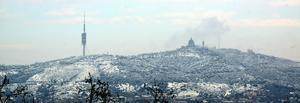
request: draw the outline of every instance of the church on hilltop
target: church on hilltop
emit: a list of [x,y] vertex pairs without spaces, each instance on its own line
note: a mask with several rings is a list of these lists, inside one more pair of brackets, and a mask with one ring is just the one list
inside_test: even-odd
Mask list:
[[[185,47],[197,47],[197,46],[192,38],[190,38],[189,42],[188,40],[188,45]],[[204,44],[205,45],[203,40],[202,42],[202,48],[205,48]]]
[[187,47],[195,47],[195,44],[192,38],[191,38],[188,43]]

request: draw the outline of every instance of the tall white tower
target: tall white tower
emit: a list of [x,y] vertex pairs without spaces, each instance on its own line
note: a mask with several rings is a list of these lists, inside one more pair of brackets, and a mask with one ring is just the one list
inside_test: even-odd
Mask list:
[[85,56],[85,51],[86,43],[86,39],[87,33],[85,31],[85,12],[84,14],[83,27],[83,33],[81,33],[82,40],[83,52],[83,56]]

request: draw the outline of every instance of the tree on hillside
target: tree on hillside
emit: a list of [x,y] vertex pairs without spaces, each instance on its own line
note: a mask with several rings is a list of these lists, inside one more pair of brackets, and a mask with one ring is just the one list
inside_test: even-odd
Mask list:
[[26,101],[29,102],[34,102],[34,99],[32,94],[29,94],[31,93],[26,90],[28,90],[27,86],[23,86],[21,85],[17,86],[14,90],[11,90],[7,87],[10,82],[6,75],[5,75],[3,80],[0,85],[0,101],[1,103],[14,102],[21,102],[26,103]]
[[39,87],[36,92],[37,94],[37,101],[40,102],[46,102],[55,101],[55,93],[58,91],[54,88],[57,86],[58,82],[55,80],[50,80],[49,82],[43,83]]
[[92,103],[95,102],[107,103],[112,102],[116,102],[114,98],[113,98],[110,89],[109,91],[109,86],[108,82],[105,82],[98,79],[94,79],[91,75],[89,72],[89,76],[86,80],[85,78],[85,83],[88,83],[89,85],[89,89],[87,90],[79,89],[79,93],[82,94],[84,94],[84,92],[89,92],[85,94],[88,94],[88,97],[86,97],[86,102]]
[[173,102],[173,100],[174,100],[176,96],[174,90],[171,88],[167,88],[167,84],[163,83],[159,83],[156,82],[155,81],[153,85],[144,84],[144,88],[147,92],[149,94],[154,98],[153,102],[156,103],[166,103]]

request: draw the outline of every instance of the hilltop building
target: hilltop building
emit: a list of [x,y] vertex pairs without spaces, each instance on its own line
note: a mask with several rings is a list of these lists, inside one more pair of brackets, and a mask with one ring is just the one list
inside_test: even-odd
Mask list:
[[188,43],[187,47],[195,47],[196,46],[192,38],[191,38]]

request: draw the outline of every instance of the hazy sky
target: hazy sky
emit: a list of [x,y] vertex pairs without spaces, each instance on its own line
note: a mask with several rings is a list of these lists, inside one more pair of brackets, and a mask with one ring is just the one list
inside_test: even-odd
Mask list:
[[82,54],[81,49],[82,17],[85,10],[86,12],[87,30],[87,54],[101,54],[105,53],[123,55],[131,55],[156,51],[161,51],[173,49],[185,45],[191,36],[198,45],[204,40],[208,46],[213,47],[218,46],[218,40],[220,40],[220,48],[235,48],[244,51],[248,49],[252,49],[257,52],[298,61],[300,61],[300,0],[0,0],[0,64],[27,64],[72,56],[78,56]]

